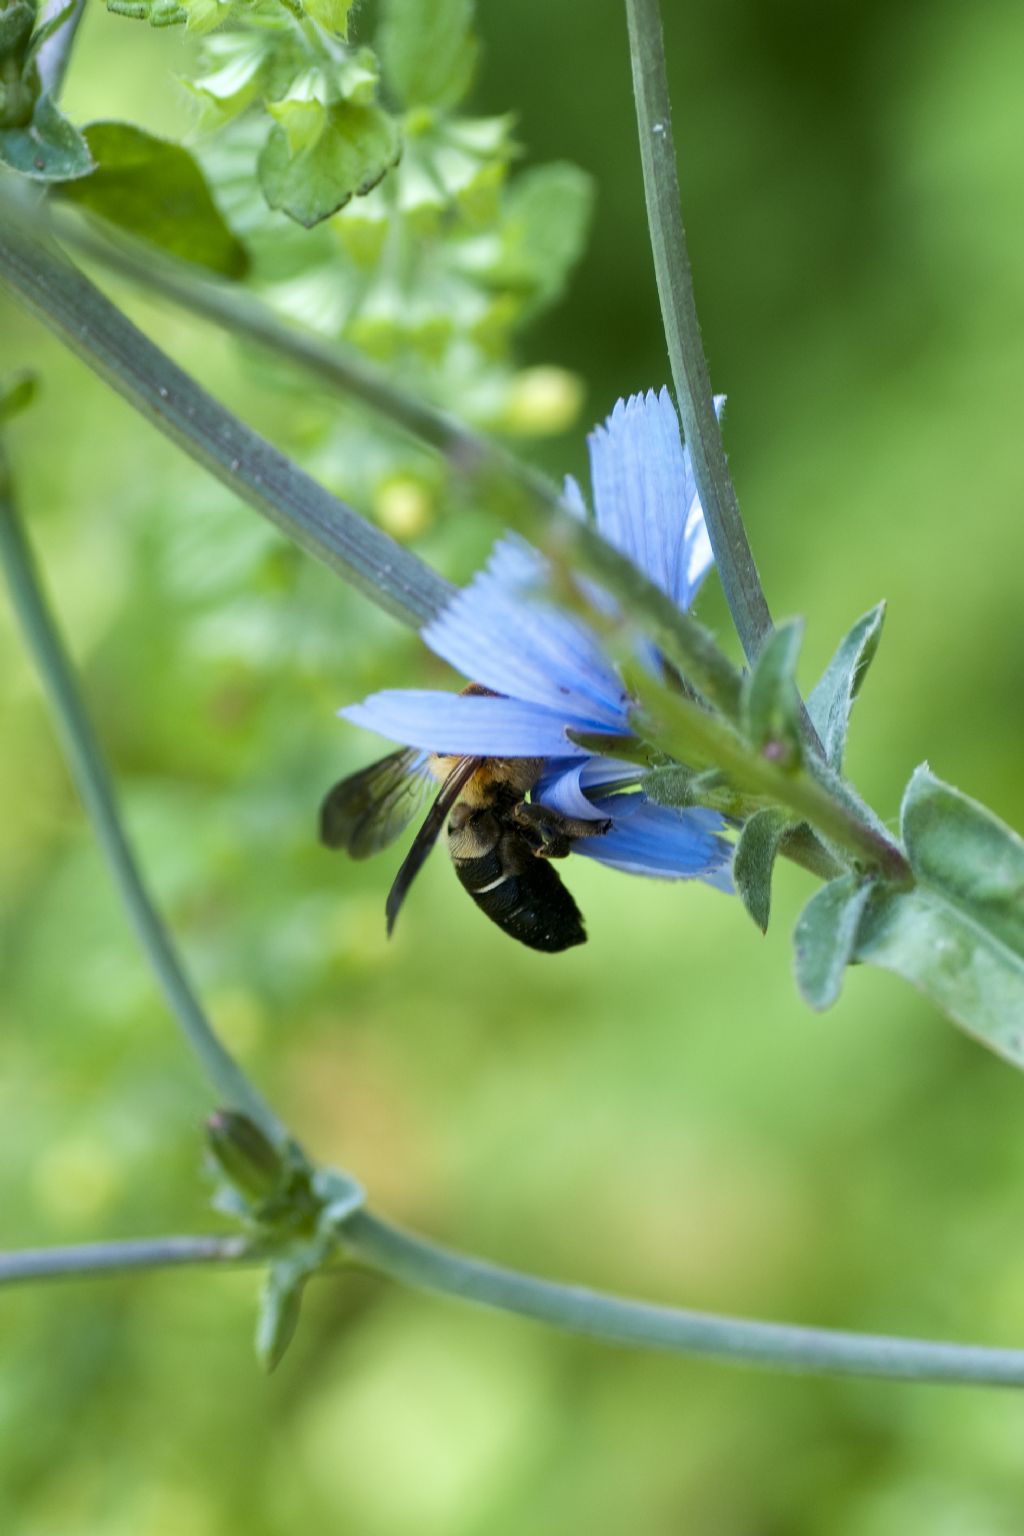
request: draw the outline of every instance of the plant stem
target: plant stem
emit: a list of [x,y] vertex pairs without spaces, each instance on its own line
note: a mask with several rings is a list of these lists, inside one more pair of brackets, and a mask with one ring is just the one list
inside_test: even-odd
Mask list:
[[[521,1316],[588,1338],[664,1352],[805,1373],[875,1377],[950,1384],[1001,1386],[1024,1386],[1024,1351],[852,1333],[751,1320],[661,1306],[549,1281],[460,1254],[403,1231],[364,1210],[350,1217],[338,1231],[347,1260],[398,1283]],[[113,1276],[127,1272],[173,1267],[261,1264],[267,1255],[246,1237],[191,1236],[109,1242],[0,1254],[0,1287],[39,1280]]]
[[319,558],[399,619],[417,628],[437,616],[453,594],[450,585],[415,556],[334,497],[208,395],[145,336],[47,241],[25,237],[7,216],[0,225],[0,273],[13,292],[69,346],[155,426],[302,547]]
[[913,877],[903,854],[874,820],[858,813],[854,797],[840,781],[841,794],[802,767],[794,771],[752,749],[727,722],[713,716],[682,695],[674,693],[634,668],[629,677],[641,705],[633,723],[641,737],[679,761],[696,767],[705,764],[724,771],[737,788],[768,797],[771,802],[789,807],[824,835],[833,845],[846,850],[858,863],[900,886],[913,885]]
[[238,1236],[174,1236],[161,1238],[101,1242],[72,1246],[0,1253],[0,1287],[50,1279],[66,1279],[116,1275],[133,1271],[204,1265],[261,1263],[261,1252],[246,1238]]
[[[75,0],[74,8],[55,34],[44,42],[39,51],[37,62],[43,88],[53,100],[57,99],[62,87],[76,35],[85,10],[85,0]],[[64,8],[67,0],[50,0],[40,14],[40,23],[47,21]]]
[[[39,218],[4,197],[0,206],[8,217],[8,232],[0,235],[0,272],[33,311],[146,417],[303,546],[354,581],[391,612],[420,628],[451,598],[451,587],[407,550],[400,548],[318,487],[206,395],[140,333],[87,279],[39,238],[22,235],[20,252],[10,231],[14,222],[37,231]],[[740,677],[706,629],[683,612],[630,561],[566,511],[547,479],[433,408],[405,394],[376,370],[315,338],[280,323],[260,305],[239,298],[220,285],[175,270],[170,263],[149,259],[150,272],[130,253],[119,249],[112,263],[119,270],[236,333],[251,337],[342,389],[444,454],[455,473],[472,478],[474,492],[493,515],[546,550],[562,573],[580,570],[596,578],[705,696],[732,718],[737,714]],[[332,517],[342,526],[325,541],[320,524]],[[273,473],[252,464],[258,453],[270,459]],[[237,445],[231,455],[220,450],[228,438]],[[316,524],[311,538],[310,507]],[[88,323],[75,323],[79,311]]]
[[648,219],[658,291],[669,357],[685,438],[691,452],[696,482],[725,596],[748,661],[753,663],[773,625],[741,516],[713,406],[712,388],[702,345],[680,203],[659,0],[626,0],[633,82]]
[[74,671],[43,595],[30,550],[17,517],[5,462],[0,448],[0,561],[4,566],[14,608],[40,676],[72,773],[137,937],[153,969],[169,1007],[223,1102],[250,1115],[278,1145],[284,1142],[287,1135],[270,1108],[218,1039],[194,992],[142,878],[120,818],[113,787],[79,689]]
[[793,1371],[887,1377],[922,1381],[1024,1386],[1024,1352],[880,1336],[861,1335],[747,1320],[654,1305],[543,1280],[446,1250],[400,1230],[363,1210],[350,1217],[340,1236],[351,1257],[407,1285],[518,1314],[573,1332],[609,1341],[687,1355],[697,1355]]

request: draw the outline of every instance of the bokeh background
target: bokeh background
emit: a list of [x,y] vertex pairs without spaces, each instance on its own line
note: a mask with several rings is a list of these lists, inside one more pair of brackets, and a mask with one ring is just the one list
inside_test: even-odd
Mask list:
[[[381,1211],[441,1239],[541,1273],[697,1307],[859,1329],[1018,1344],[1024,1334],[1024,1083],[892,977],[855,970],[829,1016],[805,1011],[792,983],[787,930],[814,882],[784,867],[766,941],[733,901],[704,889],[633,881],[582,862],[569,872],[592,942],[553,961],[516,948],[475,911],[437,855],[388,946],[381,905],[400,851],[354,867],[316,849],[313,812],[325,784],[374,752],[332,713],[372,687],[441,677],[411,639],[233,503],[18,311],[0,306],[1,364],[40,367],[46,392],[14,437],[22,500],[149,873],[217,1024],[316,1155],[357,1171]],[[891,603],[883,646],[856,712],[848,768],[886,818],[919,760],[1020,826],[1024,337],[1024,10],[1014,1],[811,4],[665,5],[686,215],[712,377],[730,396],[727,447],[773,611],[806,614],[808,686],[851,621],[883,595]],[[256,1276],[196,1272],[7,1292],[0,1302],[0,1524],[18,1536],[293,1536],[311,1529],[379,1536],[706,1532],[718,1536],[1010,1536],[1024,1525],[1024,1398],[994,1392],[786,1378],[608,1348],[353,1277],[312,1287],[292,1353],[268,1381],[251,1357]],[[211,1102],[161,1004],[109,887],[6,607],[0,603],[0,1244],[10,1246],[215,1228],[197,1129]],[[579,430],[535,450],[547,467],[585,471],[583,429],[624,393],[666,379],[636,156],[623,17],[618,1],[483,0],[478,110],[517,109],[527,158],[576,160],[598,181],[594,234],[567,300],[526,337],[523,358],[575,369],[588,391]],[[108,16],[91,0],[65,99],[72,117],[119,116],[178,133],[191,112],[175,80],[184,40]],[[309,408],[301,391],[279,397],[224,338],[123,293],[121,301],[211,388],[300,457]],[[419,544],[457,577],[479,548],[479,531],[436,527]],[[702,617],[727,633],[721,596],[708,591]]]

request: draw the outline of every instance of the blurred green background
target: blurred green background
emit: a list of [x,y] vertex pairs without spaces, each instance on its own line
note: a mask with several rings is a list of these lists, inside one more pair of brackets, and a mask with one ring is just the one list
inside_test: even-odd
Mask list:
[[[382,902],[401,851],[350,866],[316,849],[313,813],[324,786],[374,751],[333,713],[371,688],[443,677],[407,636],[235,505],[21,314],[0,308],[0,364],[40,367],[46,392],[12,437],[24,506],[148,870],[216,1022],[315,1154],[355,1170],[382,1212],[442,1239],[524,1268],[681,1304],[834,1326],[1014,1344],[1024,1336],[1024,1083],[890,976],[856,970],[829,1016],[806,1013],[791,983],[788,929],[814,883],[785,867],[765,942],[734,902],[701,888],[634,881],[579,861],[569,879],[589,921],[590,945],[551,961],[513,946],[467,903],[442,855],[423,874],[392,945],[383,938]],[[891,603],[883,647],[856,714],[848,768],[886,818],[917,761],[1022,825],[1021,723],[1024,334],[1024,8],[1004,3],[808,4],[665,5],[687,224],[713,382],[730,393],[727,447],[773,611],[807,614],[806,684],[852,620],[883,595]],[[191,1273],[6,1292],[0,1301],[0,1524],[18,1536],[293,1536],[311,1529],[383,1536],[702,1532],[720,1536],[1009,1536],[1024,1525],[1024,1398],[992,1392],[784,1378],[606,1348],[353,1277],[312,1287],[294,1348],[274,1378],[260,1378],[251,1351],[256,1276]],[[0,603],[0,1242],[4,1247],[214,1228],[196,1132],[211,1103],[136,951],[85,824],[6,606]],[[526,338],[525,359],[574,368],[588,390],[579,430],[536,451],[548,467],[584,472],[583,429],[625,393],[667,378],[642,209],[621,5],[482,1],[478,111],[516,108],[529,160],[574,159],[598,179],[594,234],[569,298]],[[90,6],[65,98],[72,117],[124,116],[160,132],[181,132],[190,110],[174,80],[186,43]],[[274,393],[223,338],[124,293],[121,301],[210,387],[299,456],[318,402]],[[469,568],[481,534],[439,524],[419,544],[454,576]],[[727,616],[716,591],[702,612],[724,634]]]

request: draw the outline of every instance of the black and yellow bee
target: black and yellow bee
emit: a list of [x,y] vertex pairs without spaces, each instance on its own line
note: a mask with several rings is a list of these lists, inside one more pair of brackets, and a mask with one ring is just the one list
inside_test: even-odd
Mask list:
[[[481,910],[507,934],[535,950],[557,953],[586,941],[583,916],[549,860],[567,856],[576,838],[602,835],[612,824],[606,820],[577,820],[526,799],[540,776],[543,760],[431,756],[430,772],[442,785],[393,883],[386,904],[387,932],[391,933],[404,898],[446,822],[448,847],[458,878]],[[421,752],[404,748],[335,784],[325,797],[320,810],[320,837],[329,849],[343,849],[356,859],[368,857],[392,843],[409,824],[421,803],[425,782]]]

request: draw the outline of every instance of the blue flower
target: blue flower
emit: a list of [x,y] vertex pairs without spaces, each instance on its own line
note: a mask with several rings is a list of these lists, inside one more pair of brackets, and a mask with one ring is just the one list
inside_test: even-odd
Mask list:
[[[518,537],[508,535],[497,543],[486,566],[421,633],[430,649],[491,694],[458,694],[429,690],[388,690],[339,711],[347,720],[426,753],[544,759],[533,798],[569,816],[612,822],[605,834],[576,841],[573,851],[624,871],[667,878],[700,878],[728,891],[731,850],[718,814],[699,808],[678,809],[656,806],[634,787],[637,768],[614,757],[614,738],[631,735],[631,698],[594,632],[583,622],[563,612],[539,595],[547,570],[545,558]],[[618,402],[609,419],[588,437],[595,524],[600,533],[686,611],[714,562],[687,448],[682,444],[676,411],[665,389]],[[574,479],[566,479],[565,502],[577,515],[586,516],[584,498]],[[568,733],[589,737],[608,735],[608,755],[577,744]]]

